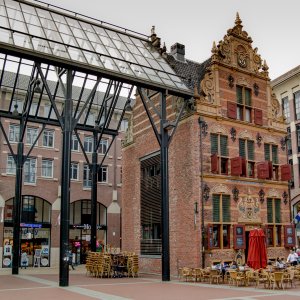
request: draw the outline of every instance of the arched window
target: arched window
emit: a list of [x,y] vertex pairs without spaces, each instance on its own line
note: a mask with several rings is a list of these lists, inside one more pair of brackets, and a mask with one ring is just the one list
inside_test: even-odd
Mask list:
[[[22,196],[21,209],[21,223],[51,223],[51,204],[47,201],[39,197],[27,195]],[[4,219],[5,222],[13,222],[13,197],[5,202],[5,206]]]
[[[91,224],[91,200],[79,200],[70,204],[70,225],[81,224]],[[97,203],[97,219],[96,223],[99,225],[106,225],[106,220],[107,208],[103,205],[101,203]]]

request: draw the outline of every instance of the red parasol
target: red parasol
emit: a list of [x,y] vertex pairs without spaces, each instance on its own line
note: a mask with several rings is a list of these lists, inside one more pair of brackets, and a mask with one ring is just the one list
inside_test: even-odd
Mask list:
[[266,244],[264,231],[261,229],[255,229],[250,231],[249,237],[248,256],[247,263],[250,267],[254,269],[265,268],[267,265],[267,259]]

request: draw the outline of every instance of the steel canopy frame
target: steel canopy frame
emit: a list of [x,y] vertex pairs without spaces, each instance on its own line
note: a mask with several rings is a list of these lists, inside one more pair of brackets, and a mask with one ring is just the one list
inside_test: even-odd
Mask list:
[[139,83],[150,88],[162,90],[167,89],[169,94],[174,94],[185,97],[187,95],[193,96],[191,92],[156,49],[145,35],[137,34],[130,34],[125,30],[123,32],[93,19],[84,19],[72,14],[67,14],[57,10],[51,9],[49,5],[40,1],[38,3],[21,0],[0,0],[0,44],[2,49],[11,53],[16,52],[35,60],[41,58],[44,62],[47,58],[52,63],[62,65],[66,64],[65,68],[71,67],[75,65],[76,69],[81,69],[86,72],[102,72],[107,78],[120,79],[124,82],[135,85]]
[[[83,130],[93,132],[94,146],[91,168],[93,183],[93,189],[97,189],[95,173],[99,165],[95,155],[103,134],[116,136],[132,91],[132,85],[137,87],[161,149],[162,191],[162,279],[166,281],[170,280],[169,241],[168,147],[182,113],[185,101],[175,123],[168,122],[166,112],[166,94],[175,95],[186,100],[192,97],[192,91],[187,88],[147,39],[102,25],[99,21],[82,19],[50,8],[44,3],[39,5],[28,1],[18,0],[0,0],[0,88],[5,87],[5,81],[11,76],[10,65],[17,65],[16,74],[12,88],[12,96],[16,93],[26,94],[26,102],[21,112],[12,97],[8,108],[0,108],[0,117],[10,118],[20,121],[21,133],[15,158],[17,168],[14,205],[14,225],[13,274],[18,274],[20,242],[20,208],[22,193],[22,175],[24,162],[24,131],[28,122],[62,127],[63,139],[61,181],[61,213],[59,286],[69,286],[69,268],[67,260],[69,237],[70,171],[72,131]],[[82,34],[83,28],[93,28],[94,32],[90,31],[98,41],[94,44],[88,39],[81,38],[88,46],[80,47],[79,37],[69,33],[68,42],[62,38],[62,31],[47,33],[49,26],[56,26],[53,15],[67,23],[62,23],[70,32],[70,23],[80,24],[81,28],[74,26],[73,31]],[[144,93],[144,89],[157,91],[161,98],[161,110],[159,114],[160,132],[156,128],[144,101],[151,103],[151,98]],[[39,108],[42,102],[43,96],[48,98],[50,105],[48,117],[41,117]],[[99,107],[94,126],[87,123],[92,106]],[[36,88],[41,88],[41,95],[38,99],[36,113],[31,112]],[[128,96],[122,101],[120,86],[124,88],[126,84],[131,85],[127,89]],[[112,115],[117,110],[120,116],[118,124],[113,124]],[[92,192],[92,208],[97,201],[97,190]],[[55,47],[60,49],[64,48],[66,53],[62,55],[54,52]],[[28,79],[24,80],[23,72],[32,69]],[[87,113],[83,124],[79,119],[85,109]],[[106,86],[104,95],[98,89],[98,85]],[[95,228],[92,228],[92,242],[95,243]],[[105,66],[105,60],[110,62],[113,67]],[[107,44],[101,34],[104,30]],[[72,50],[76,52],[75,58],[71,56]],[[95,226],[95,213],[91,222]],[[25,85],[21,89],[20,84],[25,80]],[[89,61],[88,55],[94,56]],[[102,50],[96,51],[98,45]],[[51,117],[52,110],[56,116]],[[33,10],[36,15],[28,12]],[[171,135],[167,132],[172,128]],[[5,133],[2,124],[0,128]],[[75,91],[78,95],[74,99]],[[104,62],[100,59],[105,56]],[[52,17],[47,19],[45,15]]]

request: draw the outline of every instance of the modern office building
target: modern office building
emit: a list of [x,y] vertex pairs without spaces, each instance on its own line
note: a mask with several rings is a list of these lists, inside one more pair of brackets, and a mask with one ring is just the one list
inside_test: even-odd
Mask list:
[[[288,192],[288,181],[291,175],[290,168],[287,162],[284,140],[286,133],[285,124],[280,104],[271,89],[267,63],[261,59],[257,48],[252,46],[252,39],[243,28],[242,22],[237,13],[234,27],[228,30],[223,39],[213,45],[210,57],[201,64],[185,58],[185,46],[176,42],[171,48],[171,52],[167,53],[165,47],[161,48],[156,33],[152,31],[152,41],[178,75],[184,78],[187,86],[194,90],[194,100],[183,104],[183,99],[167,95],[167,122],[164,128],[170,132],[177,125],[174,121],[184,106],[184,113],[179,122],[168,151],[169,167],[167,175],[169,179],[169,224],[170,262],[171,274],[176,274],[179,267],[189,267],[208,266],[221,260],[230,261],[238,259],[242,262],[247,261],[247,248],[250,230],[259,227],[265,230],[269,258],[286,257],[289,248],[295,245],[293,226],[291,220]],[[140,261],[141,269],[150,272],[161,272],[162,237],[161,194],[160,146],[156,136],[161,131],[153,132],[151,127],[156,126],[160,129],[159,114],[161,103],[159,97],[148,89],[142,102],[138,96],[129,125],[130,139],[125,141],[123,151],[122,220],[122,245],[124,250],[135,251],[141,255]],[[149,113],[153,116],[150,123],[144,109],[145,103],[149,106]]]
[[[300,66],[297,66],[270,82],[276,97],[280,100],[287,127],[287,133],[286,137],[288,160],[292,167],[292,178],[290,182],[290,186],[291,206],[293,218],[295,218],[300,210],[300,181],[299,177],[300,173],[300,133]],[[300,222],[296,227],[297,245],[300,246]]]
[[[41,249],[41,258],[39,263],[43,266],[54,266],[58,264],[59,254],[61,178],[62,160],[62,138],[61,129],[50,124],[45,127],[41,124],[29,123],[24,134],[24,155],[25,161],[23,171],[21,214],[21,251],[27,253],[29,260],[29,266],[33,265],[35,251]],[[127,128],[127,122],[126,117],[121,123],[119,135],[114,139],[110,136],[105,136],[101,139],[98,152],[98,161],[101,166],[98,170],[97,219],[97,239],[99,247],[120,248],[121,244],[120,226],[121,214],[122,158],[121,143]],[[90,249],[91,231],[91,175],[89,166],[93,150],[94,137],[92,133],[79,130],[72,138],[70,200],[70,245],[77,263],[85,263],[85,252]],[[17,120],[1,118],[0,145],[1,158],[0,166],[0,247],[1,267],[11,267],[11,262],[13,239],[13,199],[15,194],[16,170],[16,164],[11,150],[16,154],[20,131],[20,125]],[[26,103],[27,87],[30,77],[18,73],[18,85],[15,91],[13,104],[10,110],[13,114],[21,114]],[[49,99],[46,95],[35,92],[29,112],[29,116],[46,117],[51,115],[53,119],[57,118],[51,109]],[[6,71],[1,73],[1,108],[9,105],[13,90],[16,73]],[[82,119],[87,118],[86,122],[88,126],[94,126],[99,107],[94,104],[90,109],[88,115],[82,115]],[[82,92],[81,88],[73,86],[73,99],[78,99],[80,93],[83,100],[88,97],[90,90],[86,89]],[[59,90],[56,95],[56,99],[59,110],[63,109],[63,101],[58,100],[63,92]],[[121,119],[116,110],[111,119],[116,123]],[[97,91],[95,97],[102,101],[103,93]],[[49,85],[55,90],[55,84],[49,81]],[[120,97],[119,104],[124,103],[124,97]],[[87,157],[83,154],[82,146]]]

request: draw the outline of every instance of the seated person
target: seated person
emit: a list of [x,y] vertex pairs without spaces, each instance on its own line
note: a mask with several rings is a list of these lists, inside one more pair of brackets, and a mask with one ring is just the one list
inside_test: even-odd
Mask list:
[[284,266],[285,266],[283,261],[278,257],[277,258],[275,264],[276,267],[280,268],[284,268]]
[[237,261],[232,261],[232,262],[229,267],[231,269],[237,269],[238,267],[237,263],[235,262]]

